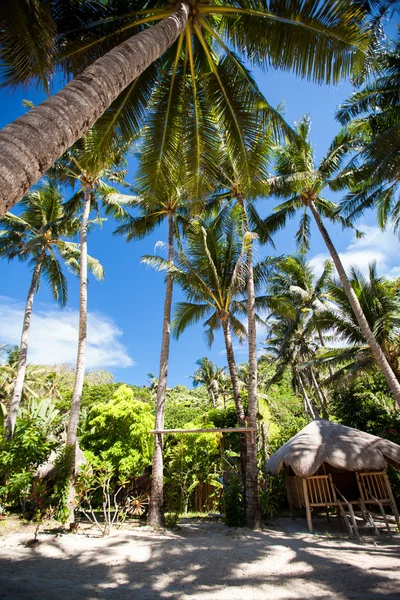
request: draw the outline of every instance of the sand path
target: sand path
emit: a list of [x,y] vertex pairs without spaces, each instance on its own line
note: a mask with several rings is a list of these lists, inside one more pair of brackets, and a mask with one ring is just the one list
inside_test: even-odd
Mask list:
[[40,534],[41,541],[34,547],[28,544],[30,533],[12,533],[0,538],[0,598],[10,600],[34,600],[157,599],[230,600],[355,599],[400,600],[400,543],[398,536],[378,542],[354,543],[348,540],[273,529],[256,532],[248,530],[230,530],[220,523],[185,523],[177,532],[155,533],[146,528],[118,532],[106,539],[81,534],[59,535]]

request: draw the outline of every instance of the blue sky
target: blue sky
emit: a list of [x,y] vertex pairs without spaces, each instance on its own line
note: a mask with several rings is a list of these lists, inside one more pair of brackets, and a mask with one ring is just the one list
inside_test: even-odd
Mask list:
[[[89,236],[89,252],[100,260],[107,273],[103,284],[90,279],[89,299],[88,367],[111,370],[117,380],[141,385],[145,383],[148,372],[158,373],[164,293],[164,276],[139,263],[141,255],[153,253],[157,241],[166,239],[166,231],[163,226],[145,240],[127,244],[123,239],[112,235],[114,224],[108,221]],[[322,157],[340,127],[334,117],[336,108],[353,91],[350,82],[343,82],[337,86],[321,86],[299,79],[288,73],[253,71],[261,90],[274,107],[284,100],[286,107],[286,119],[292,123],[308,112],[312,122],[312,138],[317,158]],[[79,296],[78,279],[69,275],[69,304],[62,312],[58,309],[43,283],[35,300],[30,344],[29,361],[50,364],[58,362],[75,364]],[[382,232],[377,228],[374,216],[371,212],[364,217],[360,225],[367,235],[361,240],[355,240],[353,233],[330,226],[328,227],[346,266],[353,264],[364,270],[370,260],[376,260],[380,274],[400,277],[399,242],[391,232]],[[27,265],[0,261],[0,343],[18,344],[24,304],[29,284],[30,274]],[[169,376],[169,386],[181,383],[191,386],[190,375],[196,370],[196,359],[207,356],[220,365],[226,364],[222,335],[217,336],[213,347],[210,351],[203,341],[201,325],[188,329],[178,341],[172,340]],[[28,99],[37,104],[43,98],[36,90],[14,91],[0,90],[0,128],[24,113],[21,100]],[[276,254],[290,253],[295,250],[294,238],[295,223],[275,236]],[[328,256],[317,231],[313,228],[311,250],[309,254],[317,270]],[[246,362],[246,346],[236,345],[237,362]],[[273,206],[273,200],[266,200],[258,205],[265,216]],[[127,181],[132,181],[134,173],[134,160],[130,157]],[[258,255],[273,254],[272,248],[258,248]],[[173,300],[180,300],[181,294],[177,289]],[[261,344],[265,332],[259,331],[258,337]]]

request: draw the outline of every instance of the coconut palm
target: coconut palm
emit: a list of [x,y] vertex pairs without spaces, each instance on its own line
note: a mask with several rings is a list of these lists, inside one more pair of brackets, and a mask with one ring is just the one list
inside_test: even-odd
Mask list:
[[[63,261],[72,271],[77,272],[80,254],[79,245],[65,239],[75,234],[79,226],[75,219],[66,218],[61,191],[52,183],[48,182],[37,190],[28,194],[21,202],[23,211],[18,215],[7,213],[0,222],[0,255],[10,260],[16,258],[22,261],[29,261],[29,265],[32,269],[32,276],[26,303],[16,376],[6,424],[7,435],[11,439],[13,435],[19,406],[23,390],[27,361],[29,335],[34,297],[43,278],[48,284],[55,300],[63,307],[67,301],[67,281],[62,269]],[[101,267],[97,261],[89,257],[89,266],[94,273],[101,273]]]
[[[268,229],[264,227],[255,205],[266,193],[267,168],[271,151],[271,133],[269,129],[263,129],[254,138],[252,144],[248,146],[246,153],[246,160],[251,169],[243,168],[243,163],[230,153],[228,146],[223,139],[220,145],[219,177],[220,183],[209,204],[211,208],[215,203],[225,199],[240,209],[242,213],[241,221],[244,235],[251,231],[257,235],[257,239],[262,243],[271,242]],[[256,429],[257,399],[257,345],[253,258],[253,243],[251,240],[247,249],[247,309],[248,331],[249,367],[248,381],[248,422],[250,427]],[[256,435],[250,434],[247,437],[247,462],[246,475],[248,479],[247,488],[248,492],[247,496],[248,508],[247,514],[248,522],[252,521],[253,525],[258,527],[260,523],[258,503]]]
[[[163,156],[160,173],[174,157],[177,128],[171,124],[176,120],[184,131],[188,162],[193,168],[193,180],[197,186],[206,165],[213,169],[207,147],[212,144],[214,124],[218,120],[226,131],[232,153],[245,158],[246,139],[257,126],[256,115],[261,112],[275,118],[240,57],[244,55],[254,63],[289,70],[320,83],[336,81],[350,73],[361,73],[369,38],[365,11],[351,0],[339,0],[299,2],[260,1],[201,2],[197,0],[185,0],[172,4],[166,0],[142,1],[138,0],[82,3],[67,0],[23,6],[6,0],[1,5],[0,20],[2,24],[0,43],[3,74],[6,84],[15,85],[37,79],[46,86],[51,75],[57,68],[76,77],[59,92],[0,132],[2,186],[0,200],[0,212],[4,212],[79,138],[103,115],[104,132],[110,129],[110,122],[122,132],[140,127],[154,93],[158,94],[159,106],[163,105],[160,152]],[[187,94],[179,94],[186,87]]]
[[[27,364],[22,394],[22,402],[45,395],[50,398],[54,395],[58,395],[58,391],[55,387],[53,373],[44,367],[37,365]],[[8,349],[6,361],[0,365],[0,401],[7,407],[11,398],[18,369],[19,351],[19,347],[15,346]]]
[[210,397],[213,408],[216,408],[218,404],[218,400],[220,392],[220,381],[225,372],[225,368],[218,368],[209,358],[204,357],[195,362],[199,366],[192,378],[194,387],[201,385],[205,386]]
[[332,222],[339,223],[344,227],[352,227],[351,223],[339,214],[337,204],[329,201],[322,196],[323,190],[328,187],[331,180],[340,168],[342,159],[348,149],[349,137],[347,133],[343,133],[340,145],[335,141],[319,165],[315,165],[314,152],[309,140],[310,122],[309,117],[304,117],[297,126],[297,131],[302,141],[295,139],[289,140],[277,149],[276,158],[275,175],[269,178],[270,193],[279,198],[286,198],[283,203],[275,207],[274,212],[264,221],[272,232],[283,228],[288,220],[301,213],[299,230],[296,235],[296,240],[301,251],[308,251],[310,242],[310,212],[323,238],[360,327],[363,335],[393,394],[397,404],[400,408],[400,385],[371,329],[330,236],[323,221],[324,218]]
[[[332,280],[328,286],[328,292],[332,303],[324,308],[318,316],[319,325],[325,329],[332,331],[336,338],[345,343],[345,347],[331,349],[315,360],[315,364],[319,367],[328,364],[340,367],[326,382],[331,384],[351,378],[366,370],[375,369],[376,365],[370,348],[366,346],[364,338],[348,298],[340,281]],[[355,268],[350,270],[350,283],[367,319],[368,323],[385,355],[398,381],[400,381],[400,369],[399,365],[400,353],[399,349],[400,333],[400,298],[397,286],[383,277],[378,276],[375,263],[369,264],[368,279]]]
[[[334,268],[330,261],[325,262],[321,275],[317,279],[311,266],[303,255],[294,255],[277,259],[274,271],[268,280],[267,289],[267,295],[264,299],[265,306],[270,312],[267,322],[269,329],[269,335],[267,339],[267,349],[278,361],[275,375],[270,384],[280,379],[289,365],[292,369],[295,380],[303,379],[301,383],[313,390],[317,397],[317,401],[324,416],[328,414],[327,400],[312,366],[309,361],[314,358],[319,348],[325,346],[323,330],[319,323],[320,313],[330,306],[330,297],[328,291],[329,279]],[[315,411],[309,407],[309,399],[305,397],[304,391],[300,385],[300,389],[308,412],[312,416]]]
[[[126,216],[123,223],[116,229],[115,233],[125,235],[127,240],[142,239],[149,234],[166,219],[168,224],[168,261],[173,265],[176,238],[180,239],[180,231],[184,228],[188,218],[189,204],[185,192],[179,184],[179,178],[176,167],[168,176],[163,179],[166,186],[162,191],[158,185],[158,193],[155,197],[142,188],[136,197],[115,195],[110,196],[117,201],[121,199],[139,212],[138,216]],[[155,429],[162,430],[164,426],[164,421],[170,346],[171,314],[173,291],[173,275],[168,271],[166,281],[159,373],[157,382],[156,401]],[[151,492],[152,500],[149,515],[149,523],[154,526],[160,526],[164,524],[163,505],[163,470],[162,435],[155,435],[152,466],[152,487]],[[140,181],[143,187],[147,179],[143,176]],[[146,152],[146,144],[142,152]]]
[[[242,340],[246,337],[246,329],[237,315],[246,313],[246,303],[240,302],[240,296],[246,293],[247,277],[246,253],[253,236],[249,233],[242,237],[240,219],[241,212],[239,208],[237,218],[228,219],[221,228],[221,213],[208,227],[200,221],[194,222],[187,232],[187,250],[176,255],[174,265],[159,257],[144,256],[143,261],[157,268],[172,273],[174,279],[182,288],[188,301],[177,303],[172,328],[175,335],[179,337],[186,327],[206,317],[205,326],[205,338],[208,344],[212,345],[216,331],[222,327],[238,422],[242,426],[246,426],[245,414],[240,394],[240,388],[232,341],[232,333]],[[241,467],[245,485],[246,459],[246,443],[245,436],[241,434]],[[250,511],[249,522],[252,525],[253,519]]]
[[383,229],[390,220],[398,231],[400,224],[399,178],[400,172],[400,36],[396,42],[389,42],[387,47],[376,57],[378,72],[374,80],[355,93],[338,109],[337,118],[351,135],[353,139],[351,159],[335,182],[335,189],[344,189],[350,186],[350,191],[341,204],[342,214],[352,219],[361,216],[367,208],[376,207],[379,224]]
[[[102,162],[102,156],[92,156],[92,137],[96,134],[91,130],[86,137],[81,139],[61,157],[49,172],[50,176],[64,184],[69,184],[73,189],[78,181],[79,188],[64,205],[64,210],[69,217],[79,221],[80,251],[79,269],[80,285],[79,322],[78,345],[76,369],[69,423],[67,430],[67,444],[72,446],[76,444],[85,369],[87,334],[87,303],[88,263],[88,244],[87,239],[88,229],[94,221],[90,222],[90,215],[93,210],[97,213],[97,222],[101,224],[100,209],[104,210],[106,215],[111,215],[118,219],[126,218],[127,213],[120,201],[116,201],[111,195],[117,193],[117,189],[109,184],[121,184],[126,173],[121,167],[125,165],[123,157],[125,147],[119,148],[114,145],[109,148],[109,152],[106,162]],[[103,268],[98,264],[98,269],[91,269],[97,279],[102,280],[104,276]]]

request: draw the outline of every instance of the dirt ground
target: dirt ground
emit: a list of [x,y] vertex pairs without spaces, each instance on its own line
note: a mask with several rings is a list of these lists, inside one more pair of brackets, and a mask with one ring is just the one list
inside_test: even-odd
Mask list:
[[176,530],[156,533],[145,527],[120,530],[108,538],[99,538],[92,530],[75,534],[40,533],[38,544],[31,544],[32,529],[28,526],[23,530],[9,532],[3,528],[3,534],[0,538],[0,598],[10,600],[36,600],[155,599],[232,600],[353,599],[400,600],[400,536],[371,538],[357,544],[343,537],[306,533],[305,523],[301,518],[292,523],[289,519],[280,519],[269,528],[255,532],[245,529],[229,529],[221,523],[187,521]]

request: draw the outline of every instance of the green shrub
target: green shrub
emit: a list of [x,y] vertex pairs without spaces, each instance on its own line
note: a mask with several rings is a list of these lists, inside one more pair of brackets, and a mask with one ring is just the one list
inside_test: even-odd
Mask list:
[[245,509],[242,483],[239,476],[231,476],[231,479],[224,491],[225,517],[224,522],[230,527],[243,527],[245,524]]
[[92,407],[84,424],[81,440],[82,449],[88,450],[102,461],[107,462],[113,467],[116,477],[126,476],[131,477],[140,475],[151,462],[153,440],[150,431],[153,427],[153,417],[149,406],[133,397],[134,391],[129,387],[123,384],[114,392],[112,402],[98,403]]

